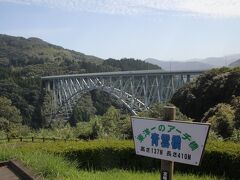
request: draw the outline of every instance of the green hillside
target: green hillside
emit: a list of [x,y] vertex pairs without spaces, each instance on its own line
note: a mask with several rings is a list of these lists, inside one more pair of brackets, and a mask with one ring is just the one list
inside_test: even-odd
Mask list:
[[212,128],[216,133],[224,138],[230,137],[234,133],[234,129],[240,129],[240,67],[234,68],[228,68],[214,69],[205,73],[199,77],[194,81],[178,90],[171,99],[172,103],[176,105],[181,111],[183,113],[197,121],[207,122],[211,123]]
[[220,69],[214,69],[209,71],[202,75],[195,81],[185,86],[177,91],[172,98],[172,102],[178,107],[179,107],[182,112],[190,117],[200,120],[203,116],[205,112],[209,110],[209,108],[213,107],[219,103],[230,103],[234,96],[240,96],[240,68],[236,68],[232,69],[228,68],[222,68]]
[[[5,35],[0,35],[0,96],[8,98],[6,99],[2,99],[3,102],[8,102],[9,107],[12,103],[20,112],[22,123],[34,127],[42,127],[46,122],[42,115],[44,110],[42,106],[48,98],[41,90],[41,83],[40,76],[81,73],[85,73],[113,71],[143,70],[146,69],[161,69],[159,66],[155,65],[131,58],[129,59],[125,58],[120,60],[110,59],[106,60],[93,56],[85,55],[85,54],[63,48],[46,42],[37,38],[30,38],[16,37]],[[85,97],[79,102],[80,106],[76,106],[74,117],[84,117],[79,112],[85,114],[91,112],[87,117],[96,113],[102,115],[112,104],[118,107],[120,107],[119,103],[112,99],[106,94],[97,91],[93,91]],[[9,116],[6,114],[4,115],[0,115],[0,130],[1,128],[1,117],[5,119]],[[46,110],[49,107],[45,106]]]
[[38,38],[28,38],[28,39],[21,37],[16,37],[4,35],[0,35],[0,64],[3,66],[24,66],[36,64],[41,64],[54,62],[59,65],[65,61],[71,61],[69,60],[80,61],[84,61],[96,63],[100,63],[104,60],[93,56],[84,55],[85,54],[70,50],[68,50],[56,45],[50,44]]
[[136,70],[153,69],[159,69],[160,67],[140,60],[130,59],[125,58],[120,60],[111,59],[103,61],[103,59],[93,56],[86,55],[82,53],[71,50],[65,49],[59,46],[54,45],[37,38],[30,38],[16,37],[5,35],[0,35],[0,67],[10,68],[15,71],[20,71],[21,76],[37,76],[50,75],[63,74],[84,73],[95,72],[118,71]]

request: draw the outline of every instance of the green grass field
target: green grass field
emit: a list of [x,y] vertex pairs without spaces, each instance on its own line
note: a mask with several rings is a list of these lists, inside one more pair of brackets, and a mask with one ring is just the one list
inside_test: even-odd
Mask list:
[[[159,179],[160,173],[156,172],[130,171],[118,169],[115,169],[103,171],[85,170],[81,169],[77,169],[77,163],[68,161],[62,157],[62,156],[47,152],[43,150],[38,150],[32,151],[31,149],[27,150],[18,150],[23,145],[20,143],[8,143],[6,144],[1,144],[0,161],[15,159],[21,160],[24,164],[30,168],[35,172],[37,176],[44,177],[44,179],[74,179],[72,180],[78,179],[95,180],[93,179],[100,180],[112,180],[110,179],[119,180],[137,180],[146,179],[151,180]],[[206,175],[201,175],[201,176],[190,174],[181,174],[177,173],[174,175],[174,179],[179,180],[192,180],[196,179],[209,180],[216,180],[222,178]]]

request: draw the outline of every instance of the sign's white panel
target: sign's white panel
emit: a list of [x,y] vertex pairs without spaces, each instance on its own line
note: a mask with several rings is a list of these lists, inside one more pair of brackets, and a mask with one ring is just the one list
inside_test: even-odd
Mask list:
[[204,149],[210,126],[209,124],[205,123],[194,123],[179,121],[160,121],[156,120],[137,117],[132,117],[132,125],[136,154],[149,157],[166,160],[188,164],[194,165],[198,166],[200,162],[202,154]]

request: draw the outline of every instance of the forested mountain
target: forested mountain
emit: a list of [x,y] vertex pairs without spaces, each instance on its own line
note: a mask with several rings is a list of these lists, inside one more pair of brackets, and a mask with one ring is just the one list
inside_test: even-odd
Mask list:
[[[0,95],[7,98],[12,101],[12,105],[21,111],[22,123],[36,127],[43,126],[46,120],[41,116],[44,110],[42,106],[46,98],[45,94],[41,89],[40,76],[65,74],[82,73],[113,71],[153,69],[160,69],[159,66],[133,59],[127,59],[127,58],[119,60],[110,59],[106,60],[74,51],[65,49],[55,45],[50,44],[38,38],[30,38],[16,37],[4,35],[0,35]],[[93,113],[103,114],[112,102],[116,105],[118,104],[108,96],[100,92],[95,91],[88,95],[82,101],[88,104],[90,114]],[[77,106],[76,112],[82,112],[83,103],[81,106]],[[104,105],[98,100],[104,97]],[[75,114],[76,118],[82,115]]]
[[23,66],[35,64],[41,64],[54,62],[60,65],[62,63],[66,61],[84,61],[98,63],[104,60],[93,56],[84,55],[85,54],[70,50],[68,50],[56,45],[50,44],[38,38],[30,38],[26,39],[22,37],[16,37],[4,35],[0,35],[0,64],[3,66]]
[[0,67],[7,67],[12,68],[16,71],[22,70],[22,75],[30,76],[33,75],[51,75],[71,73],[71,74],[76,73],[100,72],[113,71],[136,70],[151,69],[159,69],[159,66],[150,64],[140,60],[136,60],[132,58],[129,59],[125,58],[119,61],[114,59],[109,59],[104,61],[103,59],[93,56],[86,55],[78,52],[62,48],[62,47],[50,44],[40,39],[36,38],[30,38],[16,37],[4,35],[0,35]]

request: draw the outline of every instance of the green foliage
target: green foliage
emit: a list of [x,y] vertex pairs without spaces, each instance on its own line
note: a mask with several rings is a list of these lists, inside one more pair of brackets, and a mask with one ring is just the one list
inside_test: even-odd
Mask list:
[[11,100],[8,99],[4,97],[0,97],[0,116],[4,118],[10,122],[11,123],[21,123],[22,119],[19,111],[15,106],[12,106],[12,104]]
[[21,77],[14,71],[8,68],[7,73],[8,71],[10,75],[7,79],[1,80],[0,81],[0,96],[2,96],[6,97],[11,100],[13,105],[20,110],[21,114],[23,118],[23,124],[31,125],[33,121],[33,119],[37,120],[39,116],[38,113],[40,109],[39,107],[40,103],[39,100],[41,96],[40,95],[40,86],[39,79],[37,78],[25,78]]
[[10,124],[8,120],[3,117],[0,117],[0,130],[9,131],[10,129]]
[[[29,137],[44,137],[51,138],[70,139],[75,138],[88,140],[89,139],[103,138],[128,139],[132,137],[132,132],[131,125],[130,116],[122,114],[119,110],[111,106],[103,116],[95,116],[91,117],[90,121],[86,122],[78,122],[73,128],[69,125],[59,124],[51,124],[51,128],[49,127],[36,130],[32,130],[26,126],[15,127],[15,126],[9,129],[8,133],[5,133],[10,137],[22,137],[20,136]],[[5,122],[0,117],[0,121]]]
[[219,103],[230,103],[233,95],[238,96],[240,95],[240,68],[232,68],[234,69],[226,68],[222,68],[220,69],[213,69],[198,77],[196,81],[190,83],[177,91],[172,98],[171,101],[174,104],[185,114],[190,117],[196,119],[198,122],[203,116],[203,114],[209,110],[209,108],[213,107]]
[[94,119],[93,117],[89,123],[92,129],[92,134],[90,138],[115,138],[119,139],[124,138],[131,138],[132,136],[132,131],[131,127],[130,116],[122,114],[121,113],[120,111],[112,106],[111,106],[103,116],[96,116]]
[[[105,170],[109,169],[118,168],[132,170],[157,171],[160,167],[159,160],[154,159],[140,156],[137,156],[135,153],[134,146],[132,141],[100,140],[94,140],[96,141],[78,142],[71,142],[63,143],[65,142],[47,143],[25,143],[18,146],[19,150],[24,151],[28,150],[34,152],[37,150],[56,154],[67,157],[70,160],[76,162],[78,167],[82,169],[99,170]],[[240,164],[240,144],[237,144],[229,142],[223,142],[215,140],[213,141],[208,141],[201,165],[199,166],[194,166],[186,165],[175,163],[175,167],[176,171],[201,174],[207,174],[225,176],[226,179],[234,179],[239,178],[240,170],[239,168]]]
[[90,120],[90,118],[94,116],[96,111],[96,109],[93,105],[92,99],[90,94],[87,94],[82,97],[74,108],[73,113],[73,115],[72,124],[76,124],[74,123],[81,121],[81,122],[85,121],[86,122]]
[[[164,107],[167,106],[173,106],[172,104],[168,103],[158,103],[154,104],[152,107],[151,106],[149,110],[145,110],[145,111],[139,113],[138,115],[142,117],[158,118],[163,119],[164,117]],[[176,107],[176,118],[177,120],[186,121],[190,121],[192,120],[180,112],[179,108]]]
[[7,136],[11,138],[25,137],[29,137],[32,136],[33,132],[29,127],[25,125],[18,126],[14,125],[16,126],[12,126],[8,132],[7,131]]
[[96,115],[101,115],[101,116],[105,113],[106,113],[108,109],[112,106],[116,107],[116,108],[121,110],[121,112],[125,114],[129,113],[129,110],[120,102],[115,98],[114,97],[110,97],[112,96],[106,92],[98,90],[93,90],[92,92],[91,90],[91,95],[93,103],[93,105],[96,109]]
[[235,128],[239,129],[240,127],[240,96],[235,97],[234,95],[233,98],[231,102],[231,104],[233,107],[235,111],[234,126]]
[[232,135],[233,131],[233,121],[234,115],[232,110],[228,109],[229,110],[221,111],[223,112],[219,111],[216,114],[209,118],[208,122],[211,123],[212,127],[212,129],[224,138],[230,137]]
[[[140,179],[144,179],[153,180],[159,178],[159,171],[152,172],[136,171],[132,171],[120,169],[115,169],[104,171],[86,170],[78,169],[76,161],[67,161],[64,157],[44,151],[38,150],[30,151],[32,150],[24,150],[20,151],[15,145],[9,147],[8,145],[2,145],[0,153],[0,161],[3,161],[11,159],[16,159],[20,160],[28,167],[33,170],[38,177],[37,179],[63,179],[74,180],[78,179],[91,180],[98,180],[119,179],[117,180],[124,179],[133,180]],[[223,178],[204,175],[202,176],[191,174],[184,174],[174,173],[174,179],[179,180],[201,180],[199,179],[206,180],[218,180]]]
[[223,140],[222,136],[218,135],[217,133],[210,129],[208,137],[209,142],[210,141],[223,141]]
[[[67,125],[61,124],[51,124],[51,128],[49,127],[36,130],[32,130],[26,126],[12,126],[9,130],[4,136],[8,135],[10,137],[39,137],[67,139],[84,139],[86,140],[100,138],[105,138],[110,139],[108,138],[121,139],[128,139],[132,137],[132,132],[131,125],[130,116],[121,114],[119,110],[115,109],[114,107],[110,107],[106,113],[102,116],[95,116],[91,118],[89,122],[80,122],[76,123],[75,127],[71,127],[68,123]],[[0,122],[4,122],[5,121],[0,118]],[[2,124],[0,123],[1,127]]]
[[76,166],[77,165],[72,162],[67,161],[62,157],[52,154],[45,152],[40,151],[36,149],[35,151],[26,150],[22,151],[19,151],[15,145],[12,146],[2,145],[0,155],[0,161],[6,161],[10,159],[16,159],[16,158],[24,163],[27,167],[32,169],[36,173],[37,177],[37,179],[69,179],[81,179],[81,175],[78,171]]
[[114,107],[110,107],[106,113],[105,113],[101,119],[101,131],[100,136],[105,137],[111,136],[112,137],[117,135],[116,131],[117,129],[117,123],[120,119],[120,115],[119,110],[115,109]]
[[228,104],[220,103],[214,107],[209,109],[209,111],[204,114],[204,119],[203,117],[202,122],[207,122],[211,123],[211,127],[217,134],[222,136],[223,138],[227,138],[231,136],[233,132],[234,126],[234,125],[233,121],[235,116],[234,115],[235,112],[232,107]]
[[231,141],[235,142],[236,143],[240,143],[240,130],[238,129],[234,129],[232,135],[229,139]]
[[10,131],[11,127],[18,125],[22,123],[22,118],[19,110],[14,106],[12,106],[12,104],[11,100],[10,100],[5,97],[0,97],[0,130]]
[[[0,131],[0,139],[6,139],[7,137],[7,135],[5,131],[1,130]],[[0,119],[0,121],[1,121],[1,120]]]
[[4,35],[0,35],[0,61],[2,65],[9,66],[24,66],[38,64],[43,64],[49,62],[55,61],[59,63],[67,62],[73,60],[79,61],[98,62],[103,60],[93,56],[88,56],[78,52],[67,50],[61,47],[50,44],[40,39],[36,38],[31,38],[27,39],[20,37],[16,37]]
[[152,63],[145,62],[140,60],[136,60],[132,58],[125,58],[118,60],[112,59],[108,59],[103,62],[103,65],[106,65],[111,66],[117,68],[117,70],[121,71],[125,71],[140,70],[157,69],[162,69],[159,66],[151,64]]
[[80,122],[78,123],[76,128],[74,130],[75,137],[77,138],[86,140],[91,139],[95,139],[97,137],[97,133],[98,132],[94,131],[95,122],[96,121],[92,120],[89,122]]
[[69,139],[74,138],[76,137],[75,132],[75,128],[73,128],[68,125],[65,126],[60,128],[44,129],[40,129],[36,131],[33,132],[33,136],[36,137],[41,137],[39,138],[43,137],[52,138]]
[[52,100],[52,94],[50,92],[46,92],[44,95],[43,102],[41,109],[41,115],[43,116],[42,121],[42,125],[46,126],[44,127],[49,127],[52,119],[51,112],[53,111],[52,102],[51,104]]

